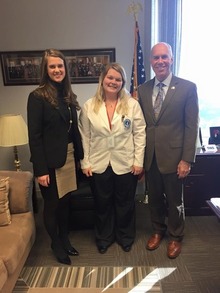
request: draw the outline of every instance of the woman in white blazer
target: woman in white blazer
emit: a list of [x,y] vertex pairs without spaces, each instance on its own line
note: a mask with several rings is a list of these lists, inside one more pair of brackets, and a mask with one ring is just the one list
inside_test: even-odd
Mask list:
[[81,162],[81,167],[83,172],[87,177],[91,176],[91,186],[94,196],[96,209],[95,230],[96,244],[100,253],[105,253],[110,245],[115,241],[127,252],[131,249],[135,236],[135,195],[138,177],[143,172],[143,163],[146,140],[145,122],[141,108],[137,100],[131,97],[125,88],[126,76],[124,69],[119,63],[111,63],[106,66],[99,79],[99,84],[95,96],[89,99],[84,105],[80,114],[79,121],[79,127],[81,132],[84,151],[84,158]]

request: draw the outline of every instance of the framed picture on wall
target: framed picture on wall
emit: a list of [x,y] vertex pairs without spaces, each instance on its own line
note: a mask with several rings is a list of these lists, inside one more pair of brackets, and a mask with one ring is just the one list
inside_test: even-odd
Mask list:
[[[69,50],[60,50],[64,54],[66,58],[71,80],[71,83],[98,83],[98,79],[101,72],[103,68],[107,63],[111,62],[115,62],[115,48],[107,48],[103,49],[91,49]],[[40,68],[42,57],[44,50],[40,51],[27,51],[1,52],[1,62],[3,77],[3,81],[5,86],[17,85],[35,85],[39,84],[40,78]]]

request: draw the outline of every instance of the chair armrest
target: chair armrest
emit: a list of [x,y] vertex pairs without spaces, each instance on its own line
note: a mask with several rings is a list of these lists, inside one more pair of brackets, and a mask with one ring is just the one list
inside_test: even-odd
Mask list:
[[6,171],[0,170],[0,177],[9,177],[9,206],[11,214],[28,212],[32,210],[32,202],[31,197],[32,199],[33,183],[33,175],[31,172],[27,171]]

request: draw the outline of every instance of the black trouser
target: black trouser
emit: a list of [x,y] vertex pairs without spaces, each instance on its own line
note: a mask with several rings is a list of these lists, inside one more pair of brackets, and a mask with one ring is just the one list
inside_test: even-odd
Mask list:
[[55,175],[55,170],[50,168],[49,172],[50,178],[50,183],[49,187],[44,187],[39,184],[44,201],[43,215],[44,223],[46,229],[52,241],[57,241],[59,236],[63,237],[67,237],[69,230],[69,215],[70,207],[69,203],[70,197],[70,193],[59,199],[58,194]]
[[[165,174],[161,174],[158,168],[155,156],[151,166],[151,167],[147,174],[148,183],[149,205],[150,210],[151,214],[151,219],[154,233],[164,234],[168,228],[170,238],[173,240],[181,241],[183,237],[184,229],[185,218],[183,198],[183,183],[182,179],[178,179],[178,175],[175,173]],[[168,225],[166,225],[165,220],[167,214],[168,216]]]
[[101,174],[93,173],[91,183],[91,187],[94,195],[95,201],[96,216],[95,221],[95,230],[96,242],[98,246],[108,246],[116,240],[121,245],[130,245],[134,242],[135,234],[135,196],[138,176],[135,176],[130,173],[119,175],[115,174],[110,166]]

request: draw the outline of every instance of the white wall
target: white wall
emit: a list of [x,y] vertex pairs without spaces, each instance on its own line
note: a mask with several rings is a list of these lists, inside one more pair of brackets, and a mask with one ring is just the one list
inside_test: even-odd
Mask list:
[[[128,80],[127,87],[129,89],[134,46],[134,20],[127,10],[132,1],[128,0],[65,0],[61,1],[55,0],[0,0],[0,51],[43,50],[47,48],[68,49],[116,48],[116,61],[120,63],[124,66],[127,73]],[[21,114],[26,121],[26,107],[28,94],[37,86],[3,86],[2,71],[0,73],[0,115],[8,113]],[[147,38],[143,37],[150,28],[149,21],[145,15],[149,15],[149,11],[146,7],[150,5],[151,0],[137,0],[141,4],[144,10],[139,13],[138,20],[143,49],[149,45],[145,46]],[[97,84],[77,84],[72,86],[74,91],[77,95],[81,105],[91,96],[95,93]],[[13,149],[5,148],[0,147],[0,169],[13,169]],[[29,150],[28,146],[22,146],[18,148],[23,170],[33,170],[29,160]]]

